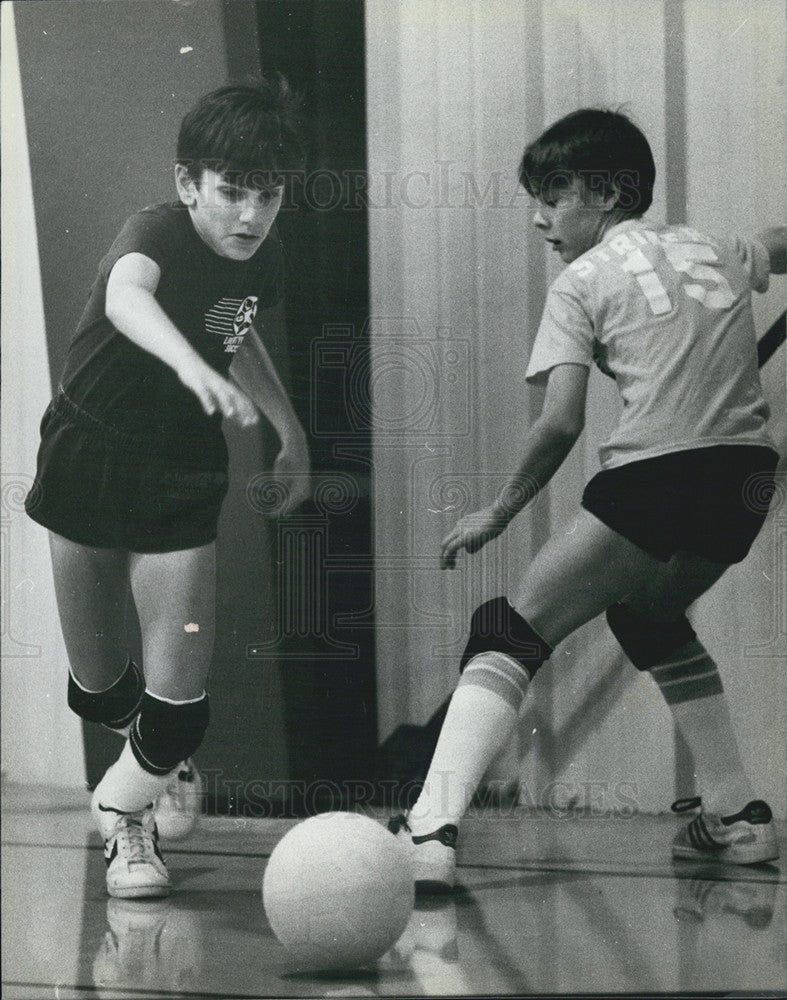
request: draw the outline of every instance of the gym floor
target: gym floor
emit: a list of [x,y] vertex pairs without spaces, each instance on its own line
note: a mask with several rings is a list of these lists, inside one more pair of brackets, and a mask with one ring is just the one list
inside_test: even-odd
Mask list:
[[7,1000],[88,998],[245,998],[343,996],[520,996],[532,994],[746,992],[783,997],[787,992],[787,893],[784,863],[744,868],[670,862],[669,844],[684,818],[668,816],[620,818],[543,816],[519,810],[469,816],[461,830],[459,888],[451,897],[418,903],[402,939],[371,971],[320,976],[299,971],[270,932],[261,901],[261,880],[270,851],[294,821],[205,818],[190,839],[163,847],[176,890],[166,900],[129,902],[106,897],[101,844],[90,823],[88,792],[3,785],[2,997]]

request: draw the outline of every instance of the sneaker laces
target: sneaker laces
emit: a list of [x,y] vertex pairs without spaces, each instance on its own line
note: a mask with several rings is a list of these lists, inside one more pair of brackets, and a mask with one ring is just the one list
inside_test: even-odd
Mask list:
[[144,825],[141,814],[133,814],[125,817],[121,820],[117,832],[117,836],[126,861],[130,864],[137,862],[149,863],[150,854],[155,852],[154,836]]

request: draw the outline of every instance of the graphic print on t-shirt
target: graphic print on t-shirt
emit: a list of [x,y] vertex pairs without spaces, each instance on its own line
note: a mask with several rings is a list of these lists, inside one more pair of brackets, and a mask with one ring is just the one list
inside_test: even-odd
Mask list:
[[236,353],[246,333],[249,329],[255,317],[258,306],[258,296],[249,296],[244,299],[230,298],[224,297],[209,309],[205,315],[205,328],[207,333],[223,337],[224,349],[226,353]]

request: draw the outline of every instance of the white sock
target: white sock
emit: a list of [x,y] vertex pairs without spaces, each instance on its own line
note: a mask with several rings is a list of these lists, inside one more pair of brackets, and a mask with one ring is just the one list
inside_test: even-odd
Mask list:
[[480,781],[491,763],[511,738],[529,680],[528,672],[515,660],[500,653],[483,653],[470,661],[452,698],[422,791],[409,816],[409,824],[414,835],[421,835],[433,832],[446,824],[458,824],[470,803]]
[[699,793],[702,797],[704,811],[723,816],[732,815],[740,810],[756,796],[744,770],[733,728],[728,705],[716,664],[700,642],[692,640],[672,655],[669,661],[651,668],[651,672],[671,710],[676,723],[693,756]]
[[693,756],[699,793],[702,797],[703,811],[723,816],[734,815],[757,796],[743,768],[725,694],[721,694],[691,702],[685,702],[672,706],[674,718]]
[[138,812],[154,802],[163,793],[170,778],[170,774],[162,776],[152,775],[140,766],[134,755],[129,742],[127,741],[119,758],[107,771],[97,786],[95,793],[101,805],[124,812]]

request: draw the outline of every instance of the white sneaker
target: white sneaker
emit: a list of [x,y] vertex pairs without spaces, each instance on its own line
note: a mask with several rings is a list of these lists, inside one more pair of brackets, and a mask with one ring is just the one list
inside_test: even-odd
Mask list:
[[159,797],[154,806],[154,819],[160,838],[167,840],[175,840],[185,838],[195,829],[202,809],[203,785],[202,779],[191,758],[183,762],[175,769],[165,790]]
[[[680,877],[676,881],[677,900],[673,911],[676,919],[696,923],[736,916],[750,929],[757,930],[767,928],[771,923],[777,898],[777,885],[776,881],[760,882],[726,881],[716,877],[705,878],[696,876],[689,878]],[[705,871],[714,869],[706,865]]]
[[405,815],[399,814],[391,819],[388,824],[388,829],[398,837],[407,839],[411,845],[413,870],[416,894],[437,894],[451,891],[455,883],[457,828],[454,824],[445,824],[432,833],[420,836],[413,835]]
[[162,943],[167,941],[165,934],[168,915],[174,905],[171,899],[130,900],[110,898],[107,902],[107,918],[108,926],[93,963],[93,977],[95,986],[101,989],[132,987],[138,990],[158,985],[157,976]]
[[[674,858],[689,860],[712,860],[717,862],[747,865],[777,860],[779,853],[771,810],[765,801],[756,800],[749,803],[738,813],[725,817],[703,812],[694,817],[686,827],[678,833],[673,842],[672,853]],[[701,807],[701,800],[697,798],[679,800],[672,805],[672,811],[678,813]]]
[[118,898],[134,898],[157,897],[168,895],[171,889],[170,879],[158,845],[158,836],[151,806],[137,813],[126,813],[101,805],[95,792],[91,804],[92,814],[105,843],[104,854],[107,865],[106,884],[109,895]]
[[93,977],[97,996],[117,998],[131,996],[204,996],[204,962],[209,951],[206,947],[199,914],[176,902],[177,896],[164,899],[108,899],[106,905],[107,927],[93,962]]

